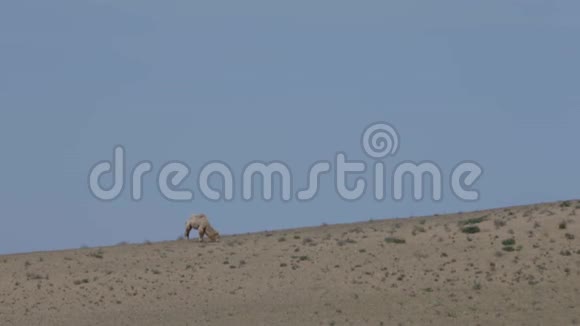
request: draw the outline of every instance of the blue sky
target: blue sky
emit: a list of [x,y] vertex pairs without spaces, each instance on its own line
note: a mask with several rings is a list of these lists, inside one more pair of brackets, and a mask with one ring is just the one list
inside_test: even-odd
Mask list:
[[[0,3],[0,168],[0,254],[131,242],[172,240],[182,233],[185,219],[193,212],[206,212],[220,231],[227,234],[304,226],[461,211],[580,197],[579,153],[580,90],[580,3],[573,1],[436,1],[245,1],[13,1]],[[133,203],[126,192],[115,202],[100,202],[90,195],[87,183],[89,169],[98,161],[111,159],[115,144],[125,146],[128,166],[150,159],[156,172],[168,160],[186,161],[195,173],[208,160],[226,161],[237,174],[252,160],[284,160],[295,172],[296,187],[304,186],[309,165],[319,160],[332,160],[337,151],[343,151],[352,159],[367,159],[359,145],[363,128],[374,121],[387,121],[398,129],[401,139],[400,152],[385,161],[388,167],[406,160],[437,162],[445,172],[462,160],[476,160],[486,171],[476,186],[482,194],[478,202],[461,202],[446,190],[442,202],[405,200],[376,202],[370,195],[350,203],[337,197],[330,180],[322,181],[320,195],[310,202],[242,201],[236,189],[237,199],[229,203],[207,201],[199,194],[193,174],[183,185],[197,192],[193,202],[177,203],[162,199],[152,179],[146,179],[144,200]]]

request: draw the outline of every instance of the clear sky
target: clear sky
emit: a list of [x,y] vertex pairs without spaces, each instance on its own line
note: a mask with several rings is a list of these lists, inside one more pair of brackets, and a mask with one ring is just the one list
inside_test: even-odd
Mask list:
[[[218,230],[225,234],[284,228],[461,211],[580,197],[580,41],[580,3],[576,1],[284,1],[177,1],[2,1],[0,14],[0,253],[94,246],[128,242],[171,240],[182,234],[185,219],[193,212],[207,212]],[[338,150],[347,153],[349,159],[368,159],[359,146],[363,127],[375,121],[387,121],[398,129],[401,139],[398,155],[385,160],[387,167],[406,160],[435,162],[448,172],[461,160],[476,160],[486,171],[477,184],[482,199],[463,203],[446,190],[442,201],[386,200],[378,203],[370,195],[352,202],[339,199],[330,180],[322,181],[319,196],[308,202],[282,202],[276,192],[273,201],[241,201],[239,189],[233,202],[212,202],[200,196],[194,172],[183,185],[194,190],[195,198],[192,202],[171,202],[161,198],[152,175],[146,181],[143,201],[132,202],[127,191],[114,202],[99,202],[89,193],[87,181],[90,168],[99,161],[111,159],[115,144],[125,146],[128,169],[144,159],[152,161],[156,173],[162,163],[173,160],[187,162],[195,173],[205,163],[216,159],[229,163],[240,181],[240,172],[251,160],[284,161],[295,171],[296,188],[304,187],[309,166],[319,160],[332,160]]]

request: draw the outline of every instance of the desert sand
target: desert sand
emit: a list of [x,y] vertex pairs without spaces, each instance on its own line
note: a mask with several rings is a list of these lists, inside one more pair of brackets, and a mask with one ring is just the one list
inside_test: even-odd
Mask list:
[[198,243],[198,239],[10,255],[0,256],[0,325],[364,325],[574,325],[580,323],[580,201],[561,202],[440,216],[379,220],[350,224],[225,236],[217,243]]

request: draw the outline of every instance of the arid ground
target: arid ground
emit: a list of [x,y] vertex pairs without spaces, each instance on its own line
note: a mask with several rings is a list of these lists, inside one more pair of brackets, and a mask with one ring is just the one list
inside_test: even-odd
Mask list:
[[378,325],[580,325],[580,201],[561,202],[459,214],[400,219],[392,219],[222,237],[219,243],[199,243],[195,240],[140,244],[0,256],[0,325]]

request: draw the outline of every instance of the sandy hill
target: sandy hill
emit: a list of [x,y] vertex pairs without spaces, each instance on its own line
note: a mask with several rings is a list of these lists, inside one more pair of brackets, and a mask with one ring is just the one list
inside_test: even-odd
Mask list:
[[0,256],[0,325],[359,325],[574,325],[580,323],[580,213],[580,200],[441,216],[376,221],[223,237],[221,242],[201,244],[193,240]]

